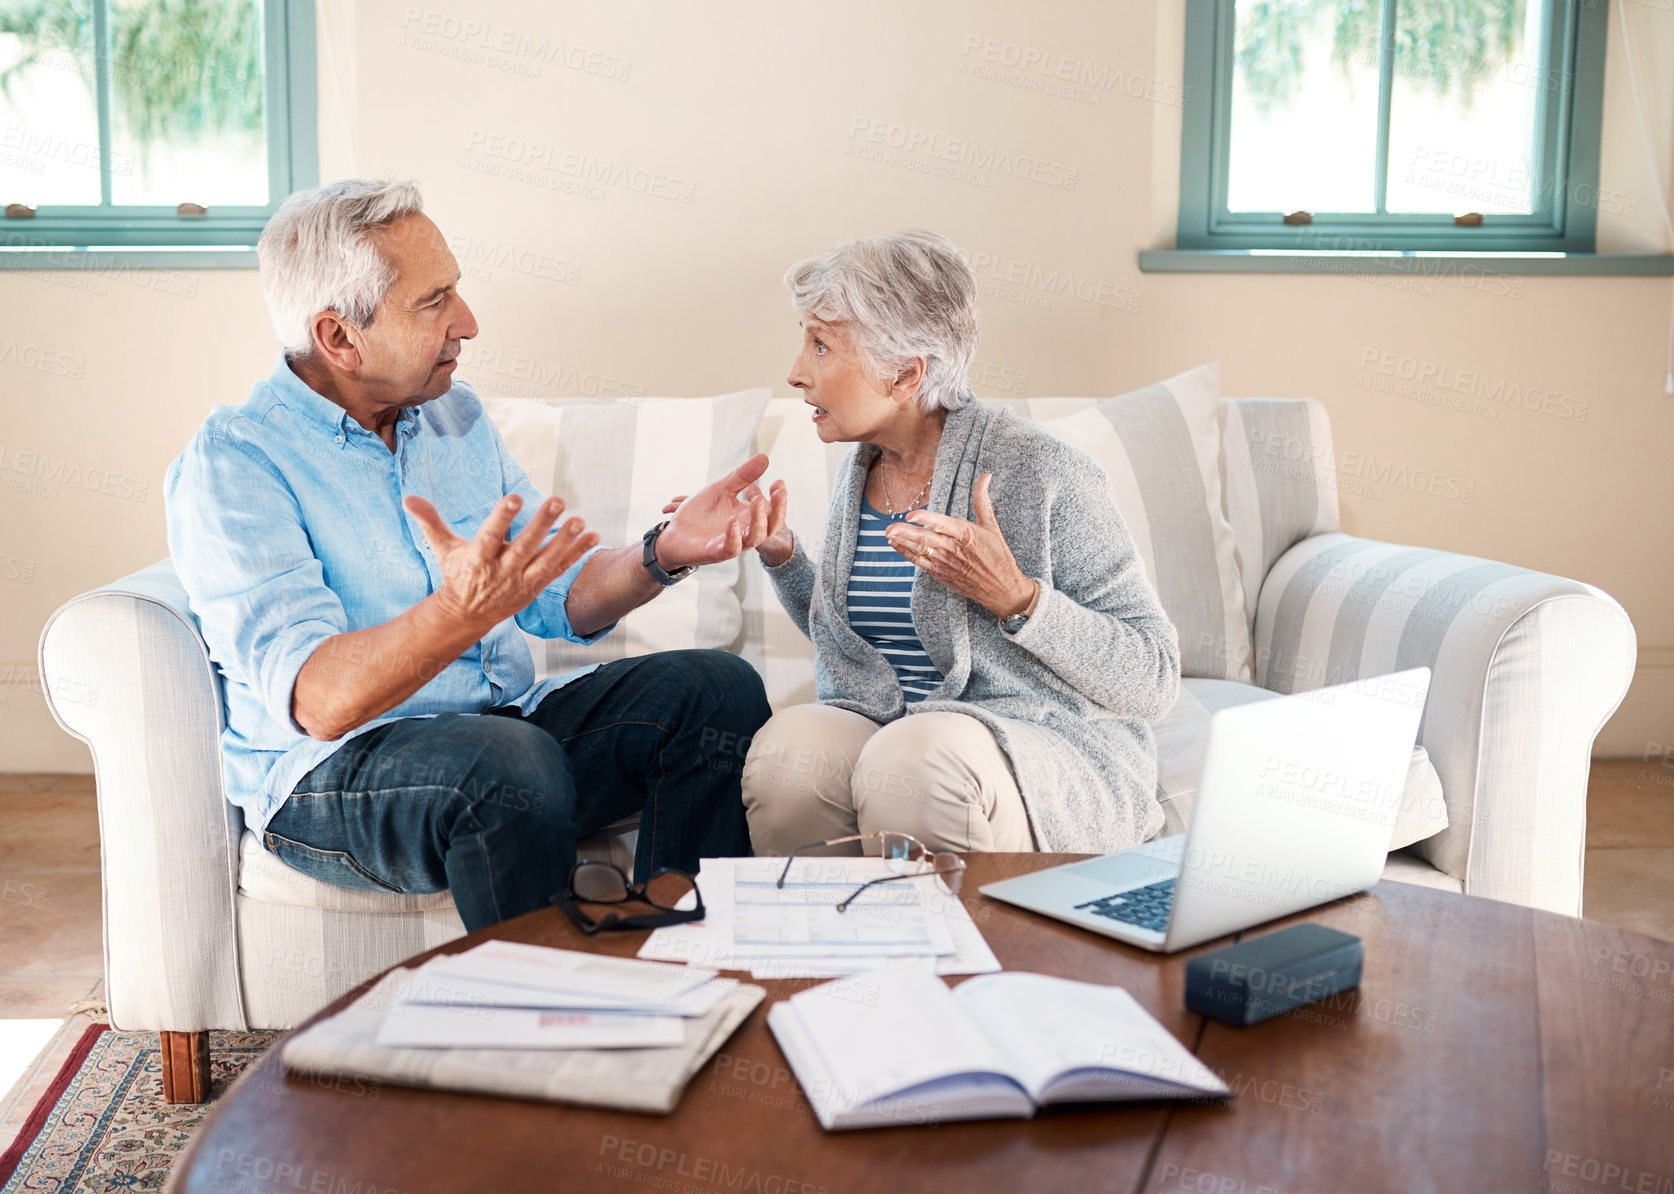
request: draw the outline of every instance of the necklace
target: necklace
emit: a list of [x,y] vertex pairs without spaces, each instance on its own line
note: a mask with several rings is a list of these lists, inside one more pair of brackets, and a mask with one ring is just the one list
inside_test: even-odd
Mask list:
[[908,502],[906,510],[898,511],[894,508],[890,494],[887,477],[881,477],[882,486],[887,514],[893,519],[903,519],[927,497],[933,478],[933,473],[931,478],[927,480],[915,496]]

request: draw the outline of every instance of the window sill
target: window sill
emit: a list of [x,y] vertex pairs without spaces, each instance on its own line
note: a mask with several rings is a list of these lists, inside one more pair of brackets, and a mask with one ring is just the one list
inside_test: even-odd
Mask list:
[[1525,275],[1674,276],[1674,254],[1612,254],[1547,252],[1367,251],[1180,249],[1141,250],[1138,263],[1143,273],[1175,272],[1357,275],[1366,274],[1411,274],[1421,276],[1447,276],[1481,274]]
[[256,269],[258,264],[255,248],[246,246],[211,245],[206,246],[108,247],[103,246],[26,248],[0,247],[0,271],[79,271],[96,272],[146,270],[195,270]]

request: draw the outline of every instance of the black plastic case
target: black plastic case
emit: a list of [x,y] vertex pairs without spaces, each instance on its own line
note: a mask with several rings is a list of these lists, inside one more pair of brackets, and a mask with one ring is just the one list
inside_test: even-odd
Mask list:
[[1364,945],[1360,938],[1316,924],[1297,925],[1193,958],[1186,966],[1185,997],[1187,1009],[1238,1027],[1254,1024],[1360,984]]

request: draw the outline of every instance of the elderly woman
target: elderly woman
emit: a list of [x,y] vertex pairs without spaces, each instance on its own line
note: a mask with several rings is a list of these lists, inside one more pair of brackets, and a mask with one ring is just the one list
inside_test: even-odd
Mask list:
[[776,485],[768,533],[757,549],[783,605],[815,645],[818,704],[783,709],[755,736],[746,763],[742,792],[756,852],[779,855],[813,842],[880,830],[911,833],[933,849],[965,851],[1109,851],[1144,840],[1161,828],[1154,745],[1147,721],[1169,710],[1180,682],[1177,633],[1163,612],[1095,460],[1028,421],[974,400],[966,378],[977,340],[976,281],[959,251],[939,234],[911,231],[845,242],[787,273],[804,338],[787,380],[803,392],[822,441],[857,442],[838,479],[817,561],[784,525],[784,490]]

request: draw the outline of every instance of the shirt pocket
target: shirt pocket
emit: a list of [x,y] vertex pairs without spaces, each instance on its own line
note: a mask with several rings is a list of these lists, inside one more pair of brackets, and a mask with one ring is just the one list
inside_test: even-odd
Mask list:
[[442,514],[454,534],[467,539],[474,537],[494,510],[503,495],[494,495],[476,505],[476,497],[460,502],[449,502]]
[[427,497],[432,501],[451,530],[464,537],[474,536],[495,505],[505,496],[498,461],[491,455],[469,456],[462,452],[446,452],[424,462],[423,466],[414,470],[407,492]]

